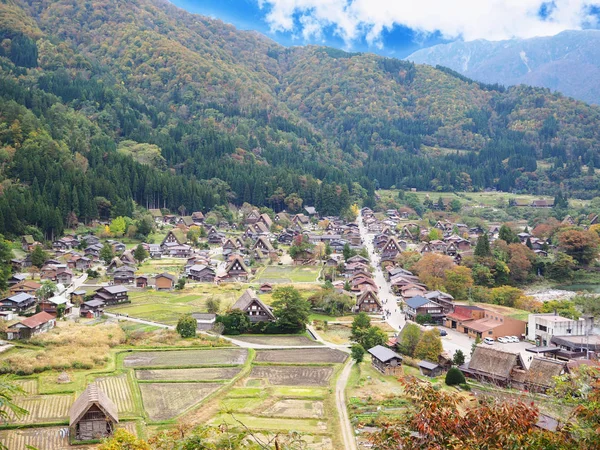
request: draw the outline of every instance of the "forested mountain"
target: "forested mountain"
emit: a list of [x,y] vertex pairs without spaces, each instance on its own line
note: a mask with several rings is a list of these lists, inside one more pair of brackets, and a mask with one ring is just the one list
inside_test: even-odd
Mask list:
[[142,206],[204,211],[218,204],[247,202],[282,209],[288,196],[295,193],[308,205],[316,205],[323,213],[339,214],[356,201],[371,202],[376,186],[442,190],[501,189],[553,194],[559,189],[577,197],[598,195],[598,179],[594,167],[600,167],[600,109],[539,88],[517,87],[511,89],[474,82],[451,70],[316,46],[285,48],[256,33],[239,31],[221,22],[185,12],[162,0],[0,0],[0,157],[3,194],[0,198],[0,232],[18,234],[29,224],[37,225],[49,236],[77,218],[84,220],[131,212],[134,201]]
[[549,88],[581,100],[596,104],[600,104],[600,30],[568,30],[554,36],[496,41],[479,40],[438,45],[420,50],[410,55],[407,59],[416,63],[446,66],[476,80],[488,83],[500,83],[506,85],[524,84]]

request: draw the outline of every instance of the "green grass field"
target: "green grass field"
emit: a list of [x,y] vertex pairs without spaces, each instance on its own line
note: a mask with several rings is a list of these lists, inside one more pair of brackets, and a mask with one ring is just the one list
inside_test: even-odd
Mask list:
[[224,311],[237,300],[245,287],[237,284],[217,286],[207,284],[184,289],[180,291],[173,291],[169,292],[150,290],[131,292],[129,296],[131,303],[110,308],[107,311],[123,314],[128,314],[129,316],[171,325],[175,325],[181,315],[194,312],[206,312],[206,301],[211,297],[221,300],[221,306]]
[[320,268],[315,266],[267,266],[257,272],[255,281],[261,283],[267,282],[271,283],[316,282],[319,274]]
[[[541,199],[553,199],[553,197],[539,195],[519,194],[515,194],[504,192],[445,192],[423,191],[418,191],[414,193],[422,203],[428,196],[432,201],[436,202],[439,197],[450,200],[456,199],[460,201],[462,205],[475,206],[485,206],[489,207],[506,206],[511,199],[521,201],[530,204],[532,200]],[[382,199],[388,198],[397,199],[398,190],[380,190],[378,193]],[[577,199],[571,199],[569,202],[571,207],[581,207],[589,203],[589,201]]]

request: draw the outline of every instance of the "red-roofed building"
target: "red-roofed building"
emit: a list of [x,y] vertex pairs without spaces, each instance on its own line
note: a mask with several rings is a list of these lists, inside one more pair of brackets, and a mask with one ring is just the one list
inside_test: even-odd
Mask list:
[[40,312],[11,326],[7,331],[7,340],[22,339],[28,339],[37,334],[44,333],[53,328],[56,324],[56,318],[47,312]]

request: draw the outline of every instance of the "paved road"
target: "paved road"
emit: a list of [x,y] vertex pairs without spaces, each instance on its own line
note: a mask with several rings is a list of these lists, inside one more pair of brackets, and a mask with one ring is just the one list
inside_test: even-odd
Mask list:
[[375,248],[373,242],[374,234],[368,232],[367,227],[364,226],[362,219],[362,213],[359,213],[358,219],[359,230],[362,241],[369,255],[372,267],[374,268],[374,279],[379,289],[379,297],[382,303],[383,310],[387,313],[386,318],[386,322],[396,330],[402,329],[406,321],[400,307],[396,304],[397,298],[390,290],[389,284],[386,279],[380,266],[380,256],[375,252]]
[[[406,322],[404,314],[401,310],[401,306],[396,303],[398,298],[393,294],[380,266],[380,257],[375,251],[373,241],[374,237],[374,233],[369,233],[362,220],[362,213],[359,213],[358,220],[359,229],[363,243],[368,252],[374,272],[374,279],[379,289],[379,297],[382,302],[383,310],[388,313],[386,316],[386,322],[393,328],[398,331],[402,329]],[[471,346],[474,340],[463,334],[449,329],[443,328],[448,332],[448,336],[442,338],[443,347],[446,352],[452,355],[460,348],[468,359],[471,351]]]

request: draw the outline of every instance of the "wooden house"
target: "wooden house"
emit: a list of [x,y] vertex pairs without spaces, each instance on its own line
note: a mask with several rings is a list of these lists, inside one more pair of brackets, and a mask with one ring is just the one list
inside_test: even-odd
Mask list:
[[272,321],[276,320],[269,306],[263,303],[256,295],[252,289],[247,289],[235,303],[231,309],[238,309],[244,311],[248,316],[251,322],[255,323],[256,322]]
[[104,309],[105,303],[100,300],[91,300],[82,303],[80,309],[80,317],[88,318],[93,319],[91,318],[96,318],[102,316]]
[[225,278],[236,280],[246,280],[251,273],[250,269],[246,265],[240,255],[233,255],[230,261],[225,270]]
[[421,375],[431,377],[435,377],[440,376],[443,372],[443,367],[439,364],[428,361],[422,360],[418,364]]
[[215,277],[216,275],[214,270],[210,267],[206,265],[194,264],[189,269],[188,278],[195,281],[202,282],[214,282]]
[[73,291],[70,295],[70,301],[76,305],[80,305],[83,302],[85,298],[86,292],[85,290],[75,290],[77,291]]
[[395,237],[390,237],[385,244],[382,249],[381,254],[381,259],[393,259],[397,257],[402,251],[401,247]]
[[417,316],[430,315],[432,323],[440,323],[443,319],[444,315],[442,306],[435,302],[421,296],[415,296],[404,301],[405,305],[404,311],[407,319],[409,320],[416,321]]
[[368,288],[363,291],[357,297],[356,304],[356,308],[357,312],[376,313],[381,312],[382,306],[379,300],[376,292],[369,288]]
[[64,308],[63,315],[67,316],[71,314],[73,305],[72,303],[68,301],[66,297],[60,296],[54,296],[50,298],[42,300],[39,303],[40,310],[48,313],[56,317],[61,304]]
[[402,361],[402,357],[398,354],[386,347],[378,345],[367,350],[371,357],[371,362],[373,367],[384,375],[402,375],[402,370],[401,365]]
[[114,286],[108,286],[102,287],[96,290],[93,299],[103,301],[105,305],[109,306],[117,304],[126,303],[130,302],[128,295],[128,290],[126,286],[120,285]]
[[144,288],[148,287],[148,283],[149,277],[146,275],[137,275],[139,276],[135,277],[135,284],[137,288]]
[[260,287],[259,289],[261,293],[271,293],[273,289],[272,285],[269,283],[263,283]]
[[205,217],[203,213],[199,211],[195,212],[193,212],[191,216],[193,221],[196,225],[200,225],[204,223],[204,221]]
[[36,299],[32,295],[24,293],[19,293],[3,299],[0,304],[0,309],[3,311],[12,311],[18,314],[26,313],[27,312],[35,307]]
[[124,284],[133,284],[135,279],[135,271],[133,267],[124,265],[116,269],[113,273],[113,283],[117,285]]
[[251,210],[246,216],[244,220],[245,225],[246,224],[253,224],[257,222],[260,218],[260,214],[258,210]]
[[262,223],[270,230],[273,224],[273,222],[269,215],[265,213],[264,213],[260,215],[258,222],[260,222]]
[[112,435],[118,423],[118,410],[115,404],[108,398],[104,392],[100,390],[96,383],[91,383],[81,395],[76,399],[69,412],[69,427],[71,442],[99,440],[106,438]]
[[23,235],[21,239],[21,245],[22,249],[26,252],[30,252],[37,243],[36,242],[32,235]]
[[155,282],[156,290],[172,290],[175,286],[177,279],[174,275],[167,273],[162,273],[155,276]]
[[258,237],[253,247],[254,251],[255,249],[259,249],[261,250],[265,253],[269,254],[275,253],[275,250],[269,239],[263,236],[259,236],[261,237]]
[[24,280],[14,285],[9,288],[9,294],[14,295],[21,293],[25,293],[35,297],[37,290],[41,288],[41,284],[30,280]]
[[21,321],[16,323],[7,329],[7,340],[20,339],[28,339],[35,335],[47,332],[56,325],[56,320],[55,316],[43,311]]

